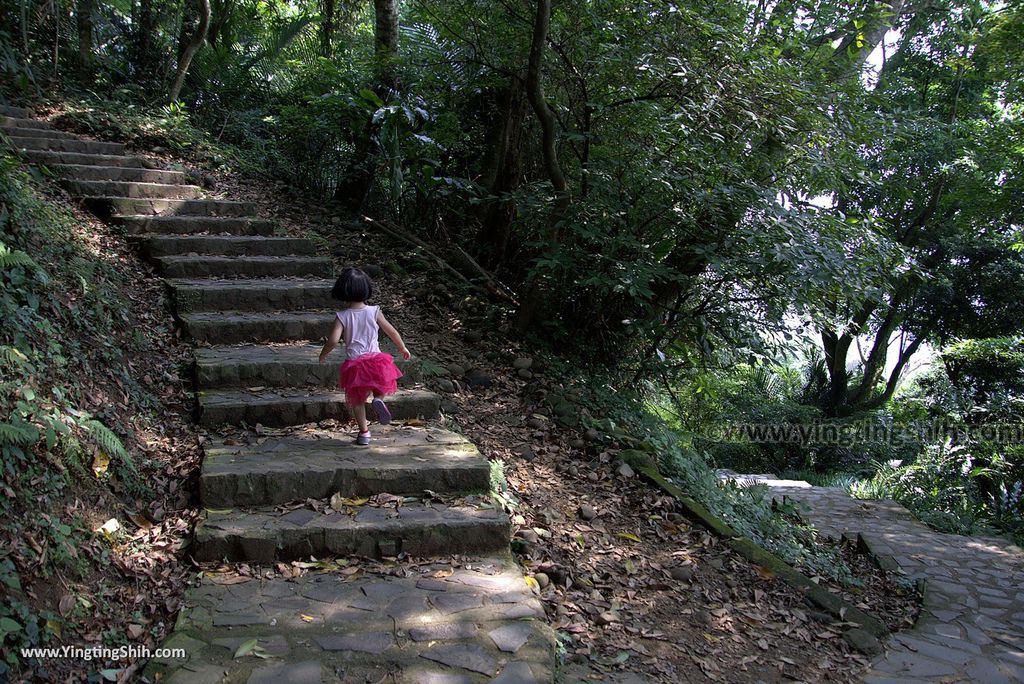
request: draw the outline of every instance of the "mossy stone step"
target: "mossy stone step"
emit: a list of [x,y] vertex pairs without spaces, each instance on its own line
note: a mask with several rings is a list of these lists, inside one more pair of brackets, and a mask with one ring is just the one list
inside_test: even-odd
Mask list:
[[292,342],[324,339],[333,327],[334,311],[318,311],[243,312],[239,311],[195,312],[179,314],[187,336],[194,341],[218,345],[263,342]]
[[276,561],[354,555],[369,558],[406,554],[423,558],[465,554],[496,553],[508,548],[511,524],[504,513],[491,507],[451,506],[413,502],[394,507],[359,506],[351,513],[320,513],[308,508],[282,512],[274,509],[208,510],[196,528],[193,550],[195,559],[201,562],[212,561],[268,563]]
[[237,443],[239,439],[215,439],[205,444],[200,484],[201,501],[205,507],[217,509],[245,506],[267,506],[312,498],[327,498],[338,492],[347,497],[368,496],[384,492],[403,495],[421,493],[428,490],[440,493],[484,493],[489,487],[489,464],[473,444],[461,435],[437,428],[411,428],[396,426],[373,426],[373,438],[369,447],[355,445],[351,434],[319,431],[293,436],[270,437],[246,444]]
[[96,154],[65,152],[45,150],[20,150],[21,156],[31,163],[47,165],[63,165],[145,168],[157,168],[156,163],[141,157],[122,155]]
[[125,151],[125,146],[119,143],[91,141],[74,138],[40,138],[17,135],[9,135],[10,145],[19,150],[45,150],[77,153],[111,155],[122,155]]
[[201,194],[201,188],[192,185],[169,184],[141,182],[113,181],[109,180],[89,181],[70,178],[62,178],[61,185],[74,197],[102,197],[115,196],[123,198],[156,199],[168,199],[177,200],[198,198]]
[[[351,416],[342,391],[279,388],[243,390],[216,390],[200,391],[198,397],[200,413],[199,421],[202,425],[239,424],[274,426],[299,425],[329,419],[348,420]],[[387,399],[387,405],[395,420],[419,418],[431,419],[437,417],[440,407],[440,396],[428,391],[402,389]],[[377,418],[369,405],[366,413],[372,420]]]
[[173,236],[155,235],[145,235],[143,241],[143,249],[149,257],[157,257],[193,254],[202,255],[241,256],[310,256],[315,254],[316,248],[312,242],[303,238],[251,236],[197,235]]
[[128,235],[139,235],[198,236],[209,237],[229,235],[242,237],[255,236],[270,236],[274,234],[275,225],[273,221],[255,218],[241,217],[170,215],[145,216],[133,215],[114,215],[109,217],[110,222],[124,227]]
[[104,217],[127,216],[169,216],[210,217],[254,218],[258,207],[253,203],[222,200],[134,198],[119,196],[106,197],[87,197],[82,201],[93,212]]
[[[196,384],[201,389],[259,386],[276,387],[337,387],[340,367],[345,358],[344,354],[336,351],[324,364],[319,363],[320,345],[236,345],[200,348],[195,351]],[[419,380],[421,375],[420,363],[415,359],[411,360],[396,359],[396,363],[404,375],[399,381],[403,386]],[[385,352],[395,354],[389,342],[384,347]]]
[[285,310],[326,309],[336,304],[329,295],[335,281],[324,279],[265,279],[172,279],[168,281],[178,314],[199,311],[226,310],[239,311],[262,311]]
[[0,115],[17,118],[26,119],[33,117],[34,113],[29,109],[8,105],[0,105]]
[[33,126],[23,125],[16,125],[9,123],[10,119],[0,122],[0,131],[9,136],[16,136],[22,138],[70,139],[81,139],[74,134],[52,129],[47,125],[40,122],[31,122],[37,124]]
[[237,276],[250,278],[303,276],[314,276],[329,277],[333,271],[333,264],[328,258],[312,256],[236,256],[214,255],[175,255],[154,258],[163,276],[174,278],[233,277]]
[[5,128],[16,128],[43,129],[48,130],[53,128],[48,122],[24,116],[15,116],[6,114],[0,109],[0,127]]
[[345,357],[336,353],[329,363],[320,364],[318,358],[321,347],[316,345],[288,345],[276,346],[254,345],[199,347],[195,353],[195,369],[196,385],[200,390],[233,387],[263,386],[270,387],[337,387],[340,367]]
[[180,171],[174,171],[141,167],[102,165],[64,164],[51,164],[50,168],[59,175],[69,179],[81,181],[114,181],[179,185],[185,183],[185,174]]
[[[521,570],[506,554],[458,565],[443,561],[410,565],[402,577],[368,572],[346,577],[336,571],[310,573],[293,579],[253,580],[227,585],[216,584],[216,576],[187,591],[175,630],[161,648],[184,650],[184,658],[153,658],[142,673],[150,680],[174,684],[192,684],[207,680],[236,684],[324,682],[377,682],[453,684],[546,684],[555,680],[557,644],[553,631],[545,625],[543,606],[526,586]],[[234,657],[240,646],[255,640],[263,657]]]

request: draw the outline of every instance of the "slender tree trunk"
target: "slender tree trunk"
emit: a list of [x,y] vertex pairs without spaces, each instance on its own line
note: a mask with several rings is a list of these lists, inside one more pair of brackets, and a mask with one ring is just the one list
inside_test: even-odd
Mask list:
[[211,46],[217,46],[220,40],[222,31],[230,18],[233,11],[234,4],[234,0],[225,0],[219,4],[215,2],[211,4],[211,24],[207,36],[207,43]]
[[518,188],[522,172],[522,140],[527,112],[527,102],[522,81],[514,78],[509,86],[501,92],[501,115],[490,132],[487,159],[482,172],[482,182],[488,189],[491,199],[482,205],[480,216],[481,223],[480,242],[486,245],[489,266],[493,268],[501,264],[509,249],[511,237],[511,228],[517,209],[515,202],[502,197]]
[[396,65],[399,42],[399,0],[374,0],[375,14],[375,54],[378,85],[382,90],[396,89],[398,84]]
[[136,70],[141,74],[143,82],[148,82],[154,75],[153,71],[152,36],[155,30],[155,22],[152,4],[152,0],[140,0],[138,8],[138,19],[135,37],[136,50],[135,61]]
[[335,0],[322,0],[321,35],[321,51],[324,56],[330,56],[332,52],[332,42],[334,30],[335,8]]
[[196,31],[179,61],[174,81],[171,87],[168,99],[172,103],[178,100],[183,83],[192,59],[205,41],[210,22],[211,10],[209,0],[197,0],[199,7],[199,24]]
[[[556,120],[545,99],[542,80],[543,58],[550,26],[551,0],[538,0],[527,69],[526,94],[540,125],[544,167],[555,194],[555,200],[546,220],[545,250],[549,255],[557,250],[561,242],[560,225],[571,203],[568,184],[558,158],[556,142]],[[518,313],[516,329],[522,332],[527,331],[536,318],[546,293],[546,289],[539,274],[535,272]]]
[[92,16],[94,0],[77,0],[76,17],[78,40],[78,65],[80,76],[86,80],[92,73],[92,53],[93,45],[92,41],[93,25]]

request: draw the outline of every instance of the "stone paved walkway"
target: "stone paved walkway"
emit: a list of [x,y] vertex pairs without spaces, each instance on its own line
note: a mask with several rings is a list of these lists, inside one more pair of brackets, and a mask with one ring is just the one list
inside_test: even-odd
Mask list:
[[[180,616],[174,633],[163,647],[185,649],[187,658],[158,658],[148,673],[164,672],[166,684],[268,683],[373,682],[404,684],[536,683],[553,681],[555,662],[551,631],[545,627],[543,606],[526,586],[518,566],[508,557],[477,560],[454,570],[448,563],[438,562],[414,567],[405,577],[368,573],[349,575],[334,572],[307,575],[291,581],[251,581],[230,585],[205,583],[189,594],[189,608]],[[247,643],[248,653],[235,657]]]
[[834,538],[861,538],[884,565],[894,563],[912,580],[925,580],[924,604],[920,618],[913,629],[899,633],[889,640],[885,653],[876,659],[864,679],[867,684],[889,684],[923,682],[967,682],[982,684],[1024,681],[1024,551],[1002,539],[945,534],[933,531],[914,518],[908,510],[893,501],[856,500],[839,488],[813,487],[806,482],[779,480],[769,475],[737,475],[739,482],[755,480],[766,484],[777,498],[787,497],[808,506],[805,516],[821,533]]

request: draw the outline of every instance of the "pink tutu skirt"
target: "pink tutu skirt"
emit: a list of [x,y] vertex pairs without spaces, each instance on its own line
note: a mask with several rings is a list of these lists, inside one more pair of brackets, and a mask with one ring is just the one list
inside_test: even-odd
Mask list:
[[343,363],[340,370],[339,385],[345,392],[347,405],[354,406],[365,403],[371,394],[381,397],[395,393],[397,389],[397,381],[402,375],[390,354],[379,352],[365,354],[355,359],[347,360]]

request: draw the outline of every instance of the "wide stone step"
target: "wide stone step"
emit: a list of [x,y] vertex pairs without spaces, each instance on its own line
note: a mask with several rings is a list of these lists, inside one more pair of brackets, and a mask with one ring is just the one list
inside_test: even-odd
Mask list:
[[0,112],[0,127],[7,129],[31,129],[52,130],[52,126],[47,122],[32,118],[9,116]]
[[42,150],[21,150],[21,156],[31,163],[47,165],[67,165],[144,168],[157,168],[156,162],[140,157],[124,155],[91,154]]
[[185,176],[184,172],[158,169],[105,165],[51,164],[50,168],[60,176],[80,181],[124,181],[138,183],[152,183],[174,185],[181,185],[185,183]]
[[[182,659],[154,658],[142,672],[149,680],[180,684],[214,681],[235,684],[330,682],[394,682],[398,684],[546,684],[556,680],[556,639],[545,623],[543,606],[527,587],[520,568],[506,554],[458,565],[442,562],[412,564],[401,576],[365,572],[344,576],[336,571],[309,573],[293,579],[253,579],[224,584],[216,574],[186,592],[174,632],[160,647],[185,651]],[[255,640],[261,657],[235,655],[239,647]]]
[[[319,363],[320,345],[241,345],[200,348],[195,351],[196,382],[199,389],[260,386],[269,387],[337,387],[340,368],[345,358],[344,353],[334,352],[324,364]],[[404,375],[398,382],[403,386],[419,380],[421,371],[418,360],[396,359],[396,363]],[[392,343],[386,340],[382,350],[396,356]]]
[[123,198],[158,199],[195,199],[201,195],[201,190],[198,186],[190,185],[116,181],[107,180],[99,181],[87,181],[70,178],[63,178],[60,183],[73,197],[84,198],[102,198],[112,196]]
[[177,199],[149,199],[111,196],[109,197],[89,197],[82,201],[95,213],[104,217],[127,216],[174,216],[252,218],[258,212],[255,203],[219,200]]
[[35,115],[31,110],[24,108],[7,105],[0,105],[0,115],[24,119],[30,118]]
[[324,339],[331,331],[335,315],[334,311],[302,311],[258,312],[219,311],[186,313],[179,315],[187,335],[192,341],[213,344],[238,344],[250,342],[288,342]]
[[322,499],[339,492],[346,497],[369,496],[384,492],[405,495],[417,494],[428,490],[439,493],[482,493],[488,491],[490,466],[474,445],[461,435],[442,429],[374,426],[370,447],[355,445],[351,434],[317,431],[313,434],[264,438],[247,444],[239,444],[237,439],[216,439],[205,444],[199,494],[205,507],[216,509],[246,506],[268,506],[311,498]]
[[171,289],[177,312],[182,313],[217,310],[248,311],[299,310],[332,308],[335,303],[329,295],[335,281],[324,279],[269,279],[176,279],[167,281]]
[[227,234],[234,236],[271,236],[276,226],[273,221],[263,219],[213,216],[176,216],[172,215],[160,216],[115,215],[108,218],[113,223],[123,226],[129,235],[215,236]]
[[321,347],[317,345],[285,345],[277,346],[246,345],[242,346],[222,346],[196,349],[195,356],[196,385],[201,389],[259,386],[276,387],[337,387],[339,370],[344,358],[343,354],[335,354],[330,363],[320,364],[318,359]]
[[260,278],[265,277],[294,277],[315,276],[328,277],[334,272],[331,260],[323,257],[309,256],[232,256],[210,255],[174,255],[154,258],[164,276],[173,278],[236,277]]
[[149,257],[157,257],[192,254],[203,255],[244,256],[310,256],[315,254],[316,248],[312,242],[304,238],[249,236],[197,235],[176,236],[150,235],[143,240],[143,249]]
[[38,121],[36,126],[18,125],[13,125],[4,120],[0,125],[0,131],[7,135],[22,138],[40,138],[51,139],[80,140],[79,136],[74,134],[50,128],[47,124],[43,124]]
[[447,506],[435,503],[410,502],[388,507],[365,505],[353,508],[351,513],[321,513],[306,507],[284,513],[273,509],[208,510],[196,527],[193,555],[197,561],[218,561],[268,563],[273,561],[355,555],[370,558],[403,554],[424,558],[464,554],[494,553],[507,549],[510,535],[510,521],[504,513],[489,506]]
[[126,146],[120,143],[91,141],[74,138],[43,138],[27,137],[19,135],[11,135],[10,140],[13,147],[19,150],[46,150],[77,153],[109,155],[123,155]]
[[[208,390],[198,392],[199,421],[202,425],[239,424],[273,426],[299,425],[328,419],[349,420],[351,416],[343,392],[324,389],[273,389],[255,387],[244,390]],[[440,396],[431,392],[420,390],[400,390],[386,400],[393,419],[436,418],[440,407]],[[373,407],[368,405],[367,414],[371,420],[377,420]]]

